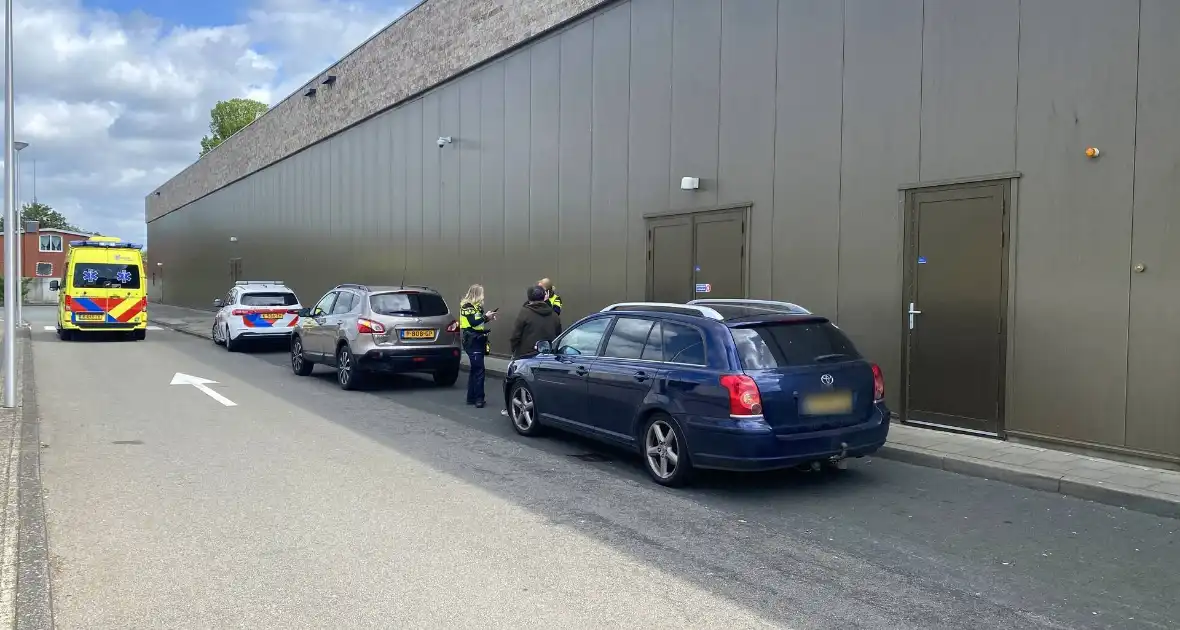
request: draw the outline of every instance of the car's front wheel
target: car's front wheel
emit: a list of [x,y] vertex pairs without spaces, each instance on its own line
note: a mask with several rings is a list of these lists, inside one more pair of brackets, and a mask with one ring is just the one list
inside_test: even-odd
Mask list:
[[656,413],[649,418],[642,433],[641,452],[647,472],[659,484],[671,487],[683,486],[689,482],[693,472],[689,454],[683,434],[678,424],[672,416],[662,413]]
[[215,345],[222,345],[223,341],[221,334],[221,328],[219,324],[215,323],[212,328],[211,333],[211,339]]
[[538,435],[542,430],[538,417],[534,397],[530,388],[524,382],[517,382],[511,387],[508,403],[508,413],[515,431],[522,436],[531,437]]
[[297,336],[293,336],[291,343],[290,354],[290,361],[294,374],[301,376],[307,376],[311,374],[315,364],[305,358],[301,338]]

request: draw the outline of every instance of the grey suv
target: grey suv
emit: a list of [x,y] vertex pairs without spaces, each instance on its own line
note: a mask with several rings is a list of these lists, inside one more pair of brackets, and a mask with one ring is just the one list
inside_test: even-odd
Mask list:
[[330,291],[313,306],[299,311],[300,323],[291,334],[291,365],[295,375],[308,376],[318,362],[335,368],[339,385],[348,391],[362,386],[367,376],[376,373],[422,372],[432,374],[437,385],[449,387],[457,381],[460,363],[459,325],[442,296],[435,290],[422,286],[374,287],[356,284],[341,284]]

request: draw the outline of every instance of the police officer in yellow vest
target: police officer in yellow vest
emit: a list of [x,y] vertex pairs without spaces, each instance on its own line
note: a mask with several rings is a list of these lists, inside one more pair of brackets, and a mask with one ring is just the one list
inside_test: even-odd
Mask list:
[[538,282],[538,285],[545,289],[547,296],[547,300],[550,304],[557,315],[561,315],[562,305],[561,297],[554,289],[551,280],[548,278],[544,278]]
[[484,382],[485,378],[484,357],[490,349],[487,324],[495,319],[496,311],[485,312],[483,307],[484,291],[483,285],[475,284],[470,287],[460,303],[460,324],[462,345],[469,359],[470,365],[467,390],[466,403],[481,408],[485,406]]

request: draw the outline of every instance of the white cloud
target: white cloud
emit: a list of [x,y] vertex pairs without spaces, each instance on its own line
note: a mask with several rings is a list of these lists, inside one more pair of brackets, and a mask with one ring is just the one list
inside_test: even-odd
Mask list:
[[143,200],[146,193],[197,159],[200,137],[207,133],[209,109],[219,100],[237,97],[257,98],[272,105],[403,12],[405,3],[376,0],[247,0],[233,22],[213,27],[165,26],[165,20],[150,14],[154,3],[143,0],[145,11],[122,15],[88,9],[78,0],[16,0],[14,30],[17,139],[32,145],[21,153],[18,195],[26,201],[32,197],[32,160],[36,161],[38,199],[57,208],[79,226],[133,240],[144,239]]

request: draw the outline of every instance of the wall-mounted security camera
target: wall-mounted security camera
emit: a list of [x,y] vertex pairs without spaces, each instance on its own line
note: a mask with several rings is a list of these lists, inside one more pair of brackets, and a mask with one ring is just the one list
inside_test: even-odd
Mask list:
[[439,137],[437,143],[439,148],[441,148],[448,144],[451,144],[453,141],[449,135],[445,137]]

